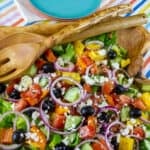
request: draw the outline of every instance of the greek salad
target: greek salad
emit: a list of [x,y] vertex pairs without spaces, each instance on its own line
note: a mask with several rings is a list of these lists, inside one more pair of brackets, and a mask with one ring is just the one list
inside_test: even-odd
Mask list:
[[24,74],[23,76],[7,83],[0,83],[0,149],[5,150],[150,150],[150,86],[140,87],[135,83],[134,78],[129,76],[126,69],[130,63],[127,52],[128,51],[116,44],[116,36],[115,32],[104,34],[84,40],[80,40],[70,43],[59,45],[47,50]]

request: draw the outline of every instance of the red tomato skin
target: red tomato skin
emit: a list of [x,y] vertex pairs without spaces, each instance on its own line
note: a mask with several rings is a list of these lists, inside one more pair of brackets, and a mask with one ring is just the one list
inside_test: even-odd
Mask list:
[[97,121],[96,117],[92,116],[89,116],[88,119],[88,123],[87,121],[88,126],[94,127],[92,128],[95,129],[95,133],[96,131]]
[[95,128],[92,127],[94,126],[90,126],[86,125],[86,126],[81,127],[79,131],[79,134],[80,138],[84,139],[93,138],[95,136],[96,132]]
[[43,68],[42,67],[46,62],[46,61],[40,58],[35,62],[36,67],[39,69]]
[[81,58],[84,63],[88,66],[92,64],[93,62],[88,56],[84,55],[85,56],[81,56],[83,57]]
[[40,98],[42,94],[42,91],[40,85],[36,84],[33,84],[30,89],[30,96],[33,98]]
[[120,95],[119,98],[119,103],[120,105],[129,104],[131,103],[131,98],[128,96],[124,95]]
[[113,97],[110,95],[104,95],[105,98],[108,104],[112,106],[115,106],[115,103]]
[[141,99],[135,99],[132,103],[132,105],[136,108],[143,110],[146,110],[146,106],[144,104]]
[[16,103],[15,102],[14,110],[16,111],[20,111],[27,107],[28,105],[29,104],[25,101],[27,100],[21,99]]
[[133,130],[133,134],[138,136],[142,139],[146,138],[145,137],[145,133],[144,130],[140,127],[135,127]]
[[41,87],[37,84],[33,84],[28,91],[22,93],[21,96],[21,97],[27,101],[29,105],[33,106],[37,104],[41,101],[42,91]]
[[113,90],[114,88],[114,82],[110,81],[107,82],[106,81],[102,87],[102,93],[105,94],[109,95]]
[[63,129],[65,124],[65,119],[67,118],[63,115],[54,114],[54,116],[52,117],[54,117],[52,121],[52,126],[55,128],[59,129]]
[[108,148],[105,141],[104,140],[100,140],[100,142],[98,143],[93,143],[92,146],[93,150],[108,150]]

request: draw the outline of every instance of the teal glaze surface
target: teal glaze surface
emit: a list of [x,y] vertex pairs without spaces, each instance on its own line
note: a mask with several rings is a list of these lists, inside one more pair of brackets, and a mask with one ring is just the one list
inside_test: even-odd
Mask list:
[[30,0],[31,4],[39,10],[45,14],[46,14],[53,17],[63,19],[75,19],[79,18],[84,17],[94,12],[100,6],[101,0]]

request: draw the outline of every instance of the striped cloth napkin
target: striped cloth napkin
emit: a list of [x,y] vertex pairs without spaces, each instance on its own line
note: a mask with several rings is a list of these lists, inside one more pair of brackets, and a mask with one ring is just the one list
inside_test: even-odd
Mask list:
[[[20,26],[25,25],[29,23],[41,20],[43,20],[43,18],[41,14],[33,11],[34,10],[28,9],[30,8],[26,6],[26,2],[29,0],[0,0],[0,25],[5,25]],[[102,5],[101,3],[100,9],[106,8],[112,6],[124,3],[129,3],[131,4],[133,8],[133,12],[131,14],[127,14],[127,16],[140,13],[146,13],[150,20],[150,0],[102,0]],[[145,54],[144,59],[144,63],[142,71],[142,74],[146,77],[150,79],[150,49],[149,52]],[[150,32],[150,21],[144,26],[149,30]]]
[[0,25],[14,25],[12,26],[22,25],[26,24],[27,21],[20,10],[18,8],[15,2],[13,1],[15,0],[0,0]]

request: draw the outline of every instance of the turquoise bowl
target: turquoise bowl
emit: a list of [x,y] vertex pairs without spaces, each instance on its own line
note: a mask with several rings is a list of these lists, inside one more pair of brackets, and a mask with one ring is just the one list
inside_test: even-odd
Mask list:
[[101,1],[102,0],[43,0],[30,0],[30,2],[32,5],[43,13],[49,16],[54,17],[60,19],[76,19],[84,17],[89,15],[94,12],[99,8]]

